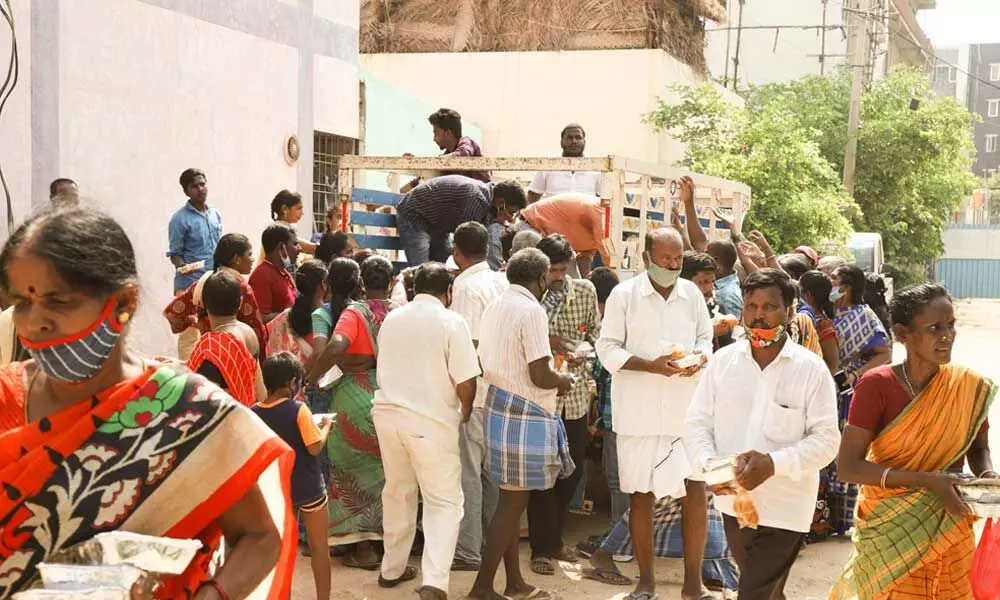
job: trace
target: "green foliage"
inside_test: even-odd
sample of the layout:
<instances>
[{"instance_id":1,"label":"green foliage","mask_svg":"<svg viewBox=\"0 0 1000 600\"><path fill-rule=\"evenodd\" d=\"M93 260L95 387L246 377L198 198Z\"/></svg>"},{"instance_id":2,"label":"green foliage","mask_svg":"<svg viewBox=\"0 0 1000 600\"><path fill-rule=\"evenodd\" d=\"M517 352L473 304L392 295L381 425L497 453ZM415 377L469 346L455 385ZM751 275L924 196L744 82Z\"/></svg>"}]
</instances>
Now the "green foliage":
<instances>
[{"instance_id":1,"label":"green foliage","mask_svg":"<svg viewBox=\"0 0 1000 600\"><path fill-rule=\"evenodd\" d=\"M919 278L923 263L940 255L942 248L940 233L952 213L977 185L970 169L975 153L972 137L973 115L952 98L936 98L925 76L913 69L900 69L873 84L863 97L853 201L845 197L839 182L846 143L851 79L843 72L752 88L744 92L745 108L730 105L713 86L675 87L680 103L660 103L645 119L657 129L674 130L688 146L683 164L697 171L743 181L754 189L749 224L761 228L783 250L800 243L816 244L827 238L840 242L852 226L856 230L882 233L888 261L903 280ZM917 110L910 109L911 99L920 100Z\"/></svg>"},{"instance_id":2,"label":"green foliage","mask_svg":"<svg viewBox=\"0 0 1000 600\"><path fill-rule=\"evenodd\" d=\"M740 181L752 187L753 198L751 209L745 220L744 230L759 229L767 236L776 251L783 252L802 244L818 245L825 240L843 241L850 232L848 217L856 211L851 201L841 192L838 174L822 156L813 134L800 126L794 114L779 106L763 106L750 110L729 103L714 86L673 86L672 90L681 98L676 104L659 101L657 109L644 119L657 130L672 130L686 146L686 155L681 165L701 173Z\"/></svg>"}]
</instances>

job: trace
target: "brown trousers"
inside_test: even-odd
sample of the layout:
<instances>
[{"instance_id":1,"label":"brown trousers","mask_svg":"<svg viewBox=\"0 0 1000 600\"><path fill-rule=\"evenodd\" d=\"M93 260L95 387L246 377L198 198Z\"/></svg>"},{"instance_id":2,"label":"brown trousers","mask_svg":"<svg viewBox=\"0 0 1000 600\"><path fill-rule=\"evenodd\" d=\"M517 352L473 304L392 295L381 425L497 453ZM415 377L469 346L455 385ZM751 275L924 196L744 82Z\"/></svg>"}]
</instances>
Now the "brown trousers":
<instances>
[{"instance_id":1,"label":"brown trousers","mask_svg":"<svg viewBox=\"0 0 1000 600\"><path fill-rule=\"evenodd\" d=\"M785 600L784 587L790 570L802 546L806 534L782 529L761 526L756 529L740 528L736 518L728 515L723 515L724 527L729 547L740 571L740 577L738 594L739 600Z\"/></svg>"}]
</instances>

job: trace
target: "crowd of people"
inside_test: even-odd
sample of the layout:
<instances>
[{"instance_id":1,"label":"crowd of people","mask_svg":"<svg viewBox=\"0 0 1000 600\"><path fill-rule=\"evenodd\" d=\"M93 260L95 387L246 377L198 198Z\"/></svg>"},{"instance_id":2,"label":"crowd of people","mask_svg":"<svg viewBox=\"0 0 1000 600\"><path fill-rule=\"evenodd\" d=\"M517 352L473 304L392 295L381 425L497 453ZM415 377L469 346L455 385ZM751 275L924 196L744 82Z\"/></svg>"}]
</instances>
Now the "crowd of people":
<instances>
[{"instance_id":1,"label":"crowd of people","mask_svg":"<svg viewBox=\"0 0 1000 600\"><path fill-rule=\"evenodd\" d=\"M377 585L391 589L421 576L420 599L448 598L451 571L477 572L469 597L480 600L553 598L540 582L556 575L558 562L586 560L584 578L631 589L632 600L656 600L655 556L684 558L683 599L704 600L726 590L745 600L782 598L789 572L803 545L853 532L855 550L830 598L968 598L974 519L954 488L966 464L976 477L995 478L986 436L994 383L950 362L956 314L945 288L930 282L900 290L887 306L874 277L839 257L822 257L807 245L778 256L760 231L743 236L727 215L729 239L711 239L698 222L693 180L682 178L673 223L649 231L642 243L643 272L621 282L603 245L599 177L577 172L539 174L526 192L515 182L492 183L490 173L448 174L408 183L397 209L400 238L411 268L398 273L387 257L357 246L335 206L326 215L326 229L305 242L293 228L304 212L302 196L284 189L275 196L257 255L249 235L224 231L222 217L209 205L206 173L190 168L179 179L187 200L170 222L168 257L176 269L174 292L162 313L178 338L178 358L147 358L123 342L140 294L133 244L113 218L73 204L77 185L65 179L53 183L54 208L21 224L0 253L0 274L13 341L0 370L0 478L6 491L0 526L10 532L0 562L0 598L30 586L37 565L54 552L109 529L201 539L206 547L184 575L168 579L169 597L236 598L260 589L287 595L297 545L310 557L318 599L331 597L331 554L350 567L378 572ZM587 484L589 462L606 482L610 516L606 534L567 545L568 511ZM461 133L460 117L444 108L430 117L435 139L446 154L477 155L480 147ZM563 156L583 156L586 133L575 123L561 131ZM520 541L525 513L532 583L521 572ZM620 572L618 561L635 558L638 581ZM892 340L906 346L906 360L892 365ZM502 562L506 577L501 591L494 580ZM420 571L407 561L421 551Z\"/></svg>"}]
</instances>

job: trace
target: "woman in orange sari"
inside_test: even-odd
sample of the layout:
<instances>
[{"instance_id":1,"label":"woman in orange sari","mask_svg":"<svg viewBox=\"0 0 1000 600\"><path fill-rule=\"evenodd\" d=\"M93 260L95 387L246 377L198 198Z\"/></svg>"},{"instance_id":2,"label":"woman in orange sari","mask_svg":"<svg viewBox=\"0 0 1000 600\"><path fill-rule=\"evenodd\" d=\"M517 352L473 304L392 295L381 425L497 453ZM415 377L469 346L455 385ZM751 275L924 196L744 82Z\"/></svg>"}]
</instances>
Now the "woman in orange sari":
<instances>
[{"instance_id":1,"label":"woman in orange sari","mask_svg":"<svg viewBox=\"0 0 1000 600\"><path fill-rule=\"evenodd\" d=\"M955 336L955 312L947 291L938 284L925 283L902 290L893 298L891 310L896 339L905 344L907 357L903 364L875 367L858 380L838 458L840 478L861 484L854 537L855 550L831 594L830 599L855 599L926 598L940 600L955 600L972 598L969 575L974 548L973 517L954 487L966 462L976 477L996 478L989 451L987 415L997 388L993 382L966 368L949 364Z\"/></svg>"},{"instance_id":2,"label":"woman in orange sari","mask_svg":"<svg viewBox=\"0 0 1000 600\"><path fill-rule=\"evenodd\" d=\"M7 598L38 581L37 566L55 553L106 531L119 530L149 535L202 540L204 547L182 576L168 577L158 595L164 598L288 598L293 563L295 524L287 501L289 477L294 457L287 445L222 391L199 376L145 358L123 342L126 326L136 311L139 292L135 255L128 237L114 220L95 211L77 209L36 215L12 234L0 255L0 282L12 301L17 332L33 360L0 368L0 503L0 598ZM212 557L224 537L229 555L219 569L210 572Z\"/></svg>"}]
</instances>

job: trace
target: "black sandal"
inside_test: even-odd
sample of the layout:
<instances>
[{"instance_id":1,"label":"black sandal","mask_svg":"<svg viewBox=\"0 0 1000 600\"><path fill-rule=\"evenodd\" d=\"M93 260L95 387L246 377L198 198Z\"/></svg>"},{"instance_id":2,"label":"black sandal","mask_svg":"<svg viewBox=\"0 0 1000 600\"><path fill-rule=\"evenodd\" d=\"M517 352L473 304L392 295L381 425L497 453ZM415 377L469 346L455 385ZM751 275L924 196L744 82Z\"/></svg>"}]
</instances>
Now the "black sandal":
<instances>
[{"instance_id":1,"label":"black sandal","mask_svg":"<svg viewBox=\"0 0 1000 600\"><path fill-rule=\"evenodd\" d=\"M378 585L383 588L393 588L401 584L415 579L417 575L417 569L414 567L407 566L402 574L399 578L391 580L385 579L380 573L378 580Z\"/></svg>"}]
</instances>

